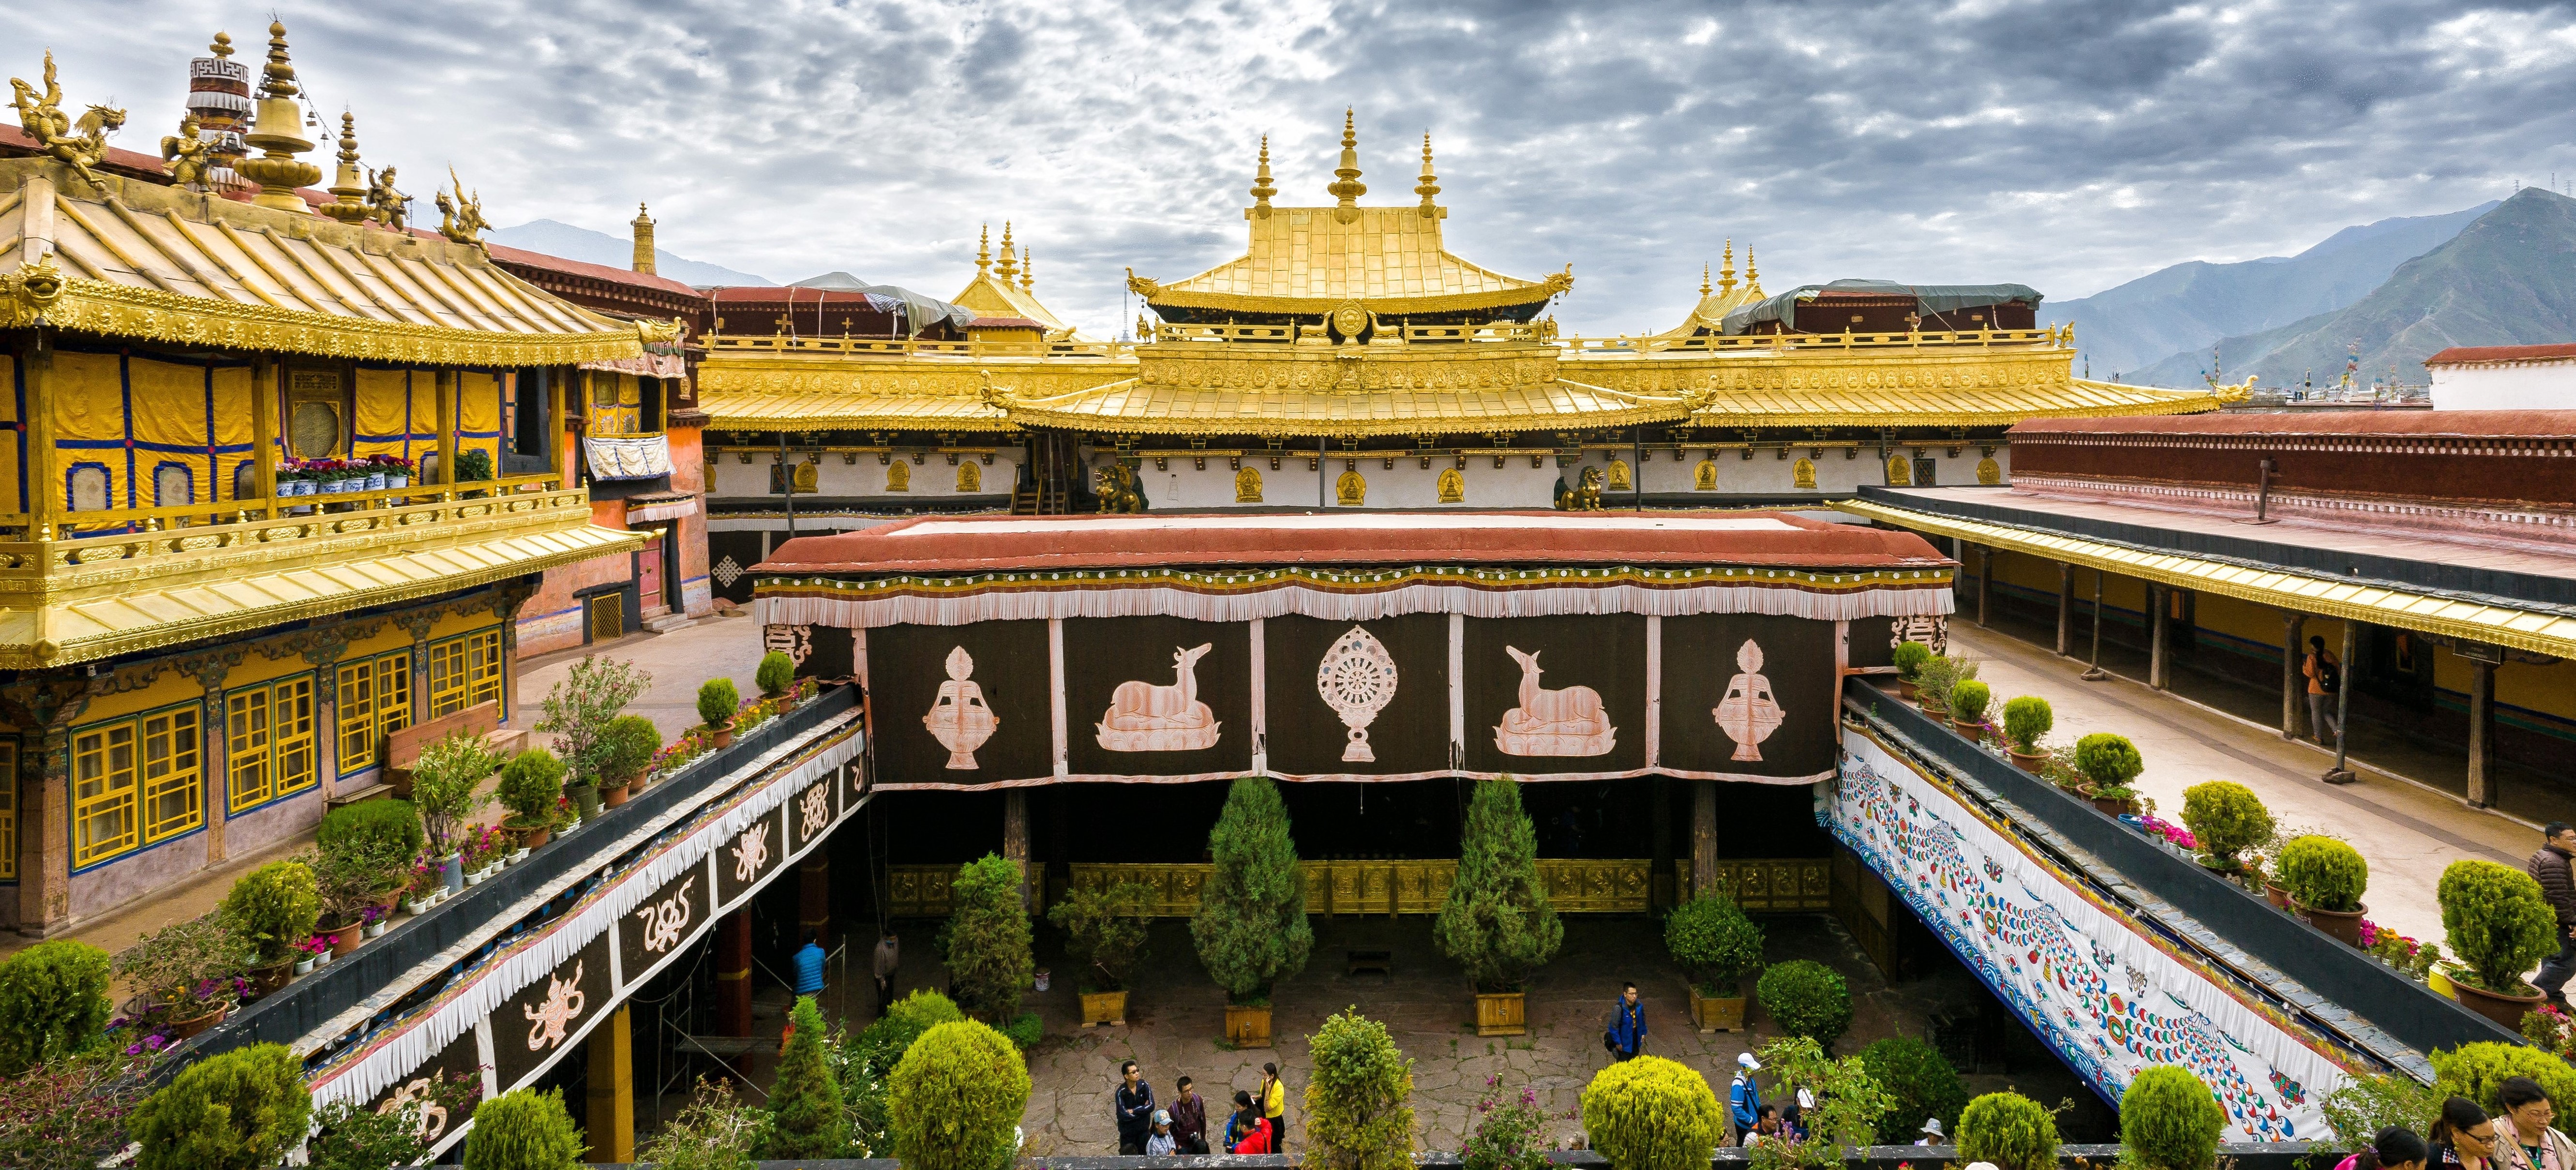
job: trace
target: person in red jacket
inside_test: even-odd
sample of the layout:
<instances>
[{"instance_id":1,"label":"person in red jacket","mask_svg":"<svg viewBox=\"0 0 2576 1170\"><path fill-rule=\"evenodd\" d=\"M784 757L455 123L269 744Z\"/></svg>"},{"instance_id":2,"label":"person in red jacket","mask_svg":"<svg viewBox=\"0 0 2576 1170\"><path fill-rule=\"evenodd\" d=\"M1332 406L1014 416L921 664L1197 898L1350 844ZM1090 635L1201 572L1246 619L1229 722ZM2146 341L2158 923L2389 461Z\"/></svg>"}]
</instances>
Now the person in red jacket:
<instances>
[{"instance_id":1,"label":"person in red jacket","mask_svg":"<svg viewBox=\"0 0 2576 1170\"><path fill-rule=\"evenodd\" d=\"M1227 1128L1230 1152L1237 1154L1269 1154L1276 1149L1268 1121L1249 1092L1238 1090L1234 1098L1236 1111Z\"/></svg>"}]
</instances>

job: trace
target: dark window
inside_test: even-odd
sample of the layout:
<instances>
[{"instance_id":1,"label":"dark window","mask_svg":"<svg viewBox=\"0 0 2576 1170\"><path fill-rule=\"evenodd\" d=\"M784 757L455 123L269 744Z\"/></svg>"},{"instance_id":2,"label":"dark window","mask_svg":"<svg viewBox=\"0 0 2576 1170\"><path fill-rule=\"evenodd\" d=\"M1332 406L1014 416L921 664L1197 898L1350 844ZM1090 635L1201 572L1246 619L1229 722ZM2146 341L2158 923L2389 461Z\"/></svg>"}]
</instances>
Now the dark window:
<instances>
[{"instance_id":1,"label":"dark window","mask_svg":"<svg viewBox=\"0 0 2576 1170\"><path fill-rule=\"evenodd\" d=\"M544 456L546 448L546 406L549 384L545 368L518 370L511 419L511 454L525 456Z\"/></svg>"},{"instance_id":2,"label":"dark window","mask_svg":"<svg viewBox=\"0 0 2576 1170\"><path fill-rule=\"evenodd\" d=\"M1931 457L1913 459L1913 486L1918 487L1936 486L1937 461Z\"/></svg>"}]
</instances>

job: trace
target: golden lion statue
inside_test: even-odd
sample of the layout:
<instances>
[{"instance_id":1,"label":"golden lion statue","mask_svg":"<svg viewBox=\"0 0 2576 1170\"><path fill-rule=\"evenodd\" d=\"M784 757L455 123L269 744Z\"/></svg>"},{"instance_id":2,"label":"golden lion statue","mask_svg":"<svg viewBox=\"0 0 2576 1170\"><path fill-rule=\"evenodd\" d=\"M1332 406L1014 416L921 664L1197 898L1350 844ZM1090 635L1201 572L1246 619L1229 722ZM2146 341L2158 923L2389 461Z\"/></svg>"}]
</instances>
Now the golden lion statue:
<instances>
[{"instance_id":1,"label":"golden lion statue","mask_svg":"<svg viewBox=\"0 0 2576 1170\"><path fill-rule=\"evenodd\" d=\"M1603 474L1598 467L1586 467L1580 473L1577 486L1568 487L1560 481L1556 501L1556 509L1567 511L1602 511Z\"/></svg>"}]
</instances>

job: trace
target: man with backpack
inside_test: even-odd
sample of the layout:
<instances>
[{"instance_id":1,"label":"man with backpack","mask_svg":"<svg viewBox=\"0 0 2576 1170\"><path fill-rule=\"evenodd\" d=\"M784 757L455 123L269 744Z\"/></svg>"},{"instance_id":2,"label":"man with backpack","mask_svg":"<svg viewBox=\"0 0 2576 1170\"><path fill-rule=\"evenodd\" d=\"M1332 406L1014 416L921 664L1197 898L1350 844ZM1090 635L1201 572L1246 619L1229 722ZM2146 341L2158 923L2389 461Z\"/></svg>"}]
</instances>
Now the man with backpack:
<instances>
[{"instance_id":1,"label":"man with backpack","mask_svg":"<svg viewBox=\"0 0 2576 1170\"><path fill-rule=\"evenodd\" d=\"M1632 982L1625 982L1620 997L1605 1028L1604 1043L1613 1064L1633 1058L1640 1053L1648 1030L1637 986Z\"/></svg>"},{"instance_id":2,"label":"man with backpack","mask_svg":"<svg viewBox=\"0 0 2576 1170\"><path fill-rule=\"evenodd\" d=\"M2330 729L2338 739L2343 729L2335 714L2336 697L2341 690L2340 661L2326 649L2325 640L2320 636L2312 636L2302 671L2307 681L2306 696L2311 718L2311 730L2320 746L2333 746L2327 737Z\"/></svg>"}]
</instances>

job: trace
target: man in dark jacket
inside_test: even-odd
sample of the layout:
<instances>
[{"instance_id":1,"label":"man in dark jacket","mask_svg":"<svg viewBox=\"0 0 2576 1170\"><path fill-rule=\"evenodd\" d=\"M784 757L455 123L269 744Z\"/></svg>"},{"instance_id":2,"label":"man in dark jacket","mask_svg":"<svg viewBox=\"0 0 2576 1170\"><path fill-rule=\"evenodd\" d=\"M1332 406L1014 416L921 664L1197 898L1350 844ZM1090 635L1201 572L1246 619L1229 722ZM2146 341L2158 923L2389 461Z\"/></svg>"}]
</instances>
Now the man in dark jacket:
<instances>
[{"instance_id":1,"label":"man in dark jacket","mask_svg":"<svg viewBox=\"0 0 2576 1170\"><path fill-rule=\"evenodd\" d=\"M2527 872L2537 881L2554 913L2559 946L2555 954L2543 962L2533 981L2547 995L2549 1002L2565 1008L2564 986L2576 972L2576 872L2571 872L2571 858L2576 858L2576 827L2562 821L2553 821L2544 828L2545 843L2527 861Z\"/></svg>"},{"instance_id":2,"label":"man in dark jacket","mask_svg":"<svg viewBox=\"0 0 2576 1170\"><path fill-rule=\"evenodd\" d=\"M1121 1082L1114 1092L1114 1108L1121 1155L1143 1155L1146 1138L1152 1129L1152 1117L1157 1108L1151 1085L1143 1081L1138 1063L1131 1059L1120 1063Z\"/></svg>"},{"instance_id":3,"label":"man in dark jacket","mask_svg":"<svg viewBox=\"0 0 2576 1170\"><path fill-rule=\"evenodd\" d=\"M1206 1124L1205 1100L1195 1092L1192 1078L1185 1075L1179 1078L1176 1085L1176 1097L1169 1109L1172 1119L1172 1131L1181 1154L1204 1155L1210 1153L1205 1136Z\"/></svg>"}]
</instances>

